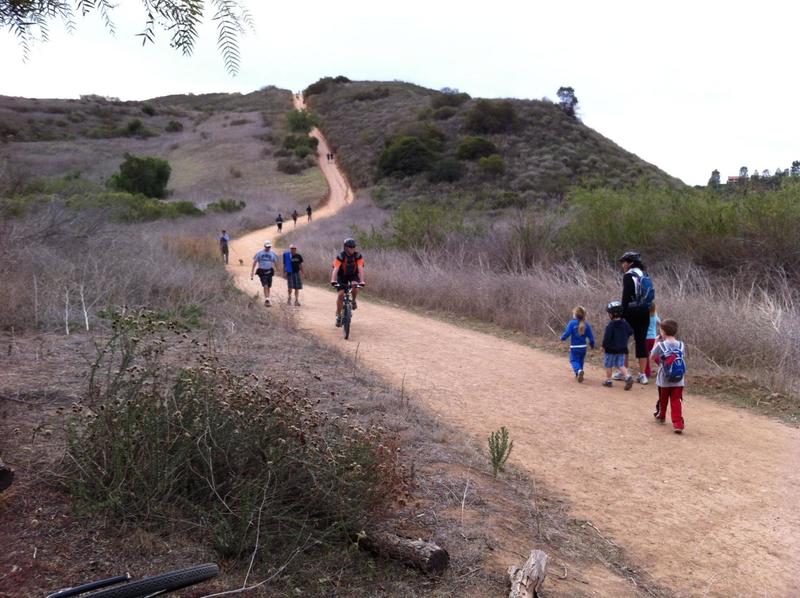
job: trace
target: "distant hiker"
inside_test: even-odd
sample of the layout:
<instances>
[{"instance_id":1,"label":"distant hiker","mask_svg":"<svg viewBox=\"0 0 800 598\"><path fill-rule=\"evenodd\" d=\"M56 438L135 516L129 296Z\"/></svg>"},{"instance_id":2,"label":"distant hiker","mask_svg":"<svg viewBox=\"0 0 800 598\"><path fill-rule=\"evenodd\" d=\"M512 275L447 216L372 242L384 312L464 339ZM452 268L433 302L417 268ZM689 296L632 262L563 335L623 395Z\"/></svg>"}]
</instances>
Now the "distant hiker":
<instances>
[{"instance_id":1,"label":"distant hiker","mask_svg":"<svg viewBox=\"0 0 800 598\"><path fill-rule=\"evenodd\" d=\"M309 221L309 223L312 219L312 209L310 205L308 205L306 209L307 217L307 221Z\"/></svg>"},{"instance_id":2,"label":"distant hiker","mask_svg":"<svg viewBox=\"0 0 800 598\"><path fill-rule=\"evenodd\" d=\"M573 318L568 324L564 332L561 337L562 342L570 337L570 362L576 378L579 383L582 383L584 378L584 363L587 351L587 346L594 349L595 345L595 341L592 329L590 325L586 320L586 311L584 307L580 306L576 306L571 314Z\"/></svg>"},{"instance_id":3,"label":"distant hiker","mask_svg":"<svg viewBox=\"0 0 800 598\"><path fill-rule=\"evenodd\" d=\"M300 306L299 297L299 292L303 287L302 281L303 271L303 257L297 252L297 248L295 244L291 244L288 251L284 252L283 257L283 262L284 272L286 276L288 289L288 298L287 302L290 306L292 302L292 289L295 293L294 306Z\"/></svg>"},{"instance_id":4,"label":"distant hiker","mask_svg":"<svg viewBox=\"0 0 800 598\"><path fill-rule=\"evenodd\" d=\"M604 359L604 365L606 369L606 379L602 385L610 388L613 384L612 379L612 368L618 368L625 381L624 390L630 390L633 385L633 379L625 365L625 358L628 352L628 341L633 332L631 327L626 320L622 319L623 309L620 301L610 301L607 306L607 310L610 320L606 327L602 343L605 354Z\"/></svg>"},{"instance_id":5,"label":"distant hiker","mask_svg":"<svg viewBox=\"0 0 800 598\"><path fill-rule=\"evenodd\" d=\"M677 339L678 324L675 320L667 319L660 323L661 334L657 339L651 354L652 358L659 367L656 382L659 397L654 415L658 423L665 423L667 404L669 404L674 432L680 434L684 430L685 424L682 415L682 397L685 384L685 364L684 360L685 350L684 343Z\"/></svg>"},{"instance_id":6,"label":"distant hiker","mask_svg":"<svg viewBox=\"0 0 800 598\"><path fill-rule=\"evenodd\" d=\"M220 249L224 264L228 265L229 249L229 245L230 237L226 231L222 230L221 238L220 236L219 241Z\"/></svg>"},{"instance_id":7,"label":"distant hiker","mask_svg":"<svg viewBox=\"0 0 800 598\"><path fill-rule=\"evenodd\" d=\"M271 242L268 240L264 242L264 249L260 251L254 256L251 270L250 279L253 280L254 273L258 275L263 288L265 299L264 304L270 307L270 294L276 263L279 257L272 251Z\"/></svg>"},{"instance_id":8,"label":"distant hiker","mask_svg":"<svg viewBox=\"0 0 800 598\"><path fill-rule=\"evenodd\" d=\"M291 216L293 221L294 228L296 228L297 220L299 215L296 209L292 212Z\"/></svg>"},{"instance_id":9,"label":"distant hiker","mask_svg":"<svg viewBox=\"0 0 800 598\"><path fill-rule=\"evenodd\" d=\"M655 344L658 333L658 326L660 319L657 312L656 303L652 302L650 309L650 317L648 329L646 337L646 346L648 354L647 365L646 364L645 374L648 378L651 377L651 369L650 358L649 356Z\"/></svg>"},{"instance_id":10,"label":"distant hiker","mask_svg":"<svg viewBox=\"0 0 800 598\"><path fill-rule=\"evenodd\" d=\"M277 227L278 233L282 232L283 218L281 214L279 213L275 220Z\"/></svg>"},{"instance_id":11,"label":"distant hiker","mask_svg":"<svg viewBox=\"0 0 800 598\"><path fill-rule=\"evenodd\" d=\"M655 298L655 289L638 252L628 251L621 256L618 261L624 273L621 303L623 308L623 317L630 325L633 330L635 345L635 355L638 361L639 371L637 381L642 384L647 384L648 380L645 372L647 365L647 349L646 340L650 317L650 308Z\"/></svg>"}]
</instances>

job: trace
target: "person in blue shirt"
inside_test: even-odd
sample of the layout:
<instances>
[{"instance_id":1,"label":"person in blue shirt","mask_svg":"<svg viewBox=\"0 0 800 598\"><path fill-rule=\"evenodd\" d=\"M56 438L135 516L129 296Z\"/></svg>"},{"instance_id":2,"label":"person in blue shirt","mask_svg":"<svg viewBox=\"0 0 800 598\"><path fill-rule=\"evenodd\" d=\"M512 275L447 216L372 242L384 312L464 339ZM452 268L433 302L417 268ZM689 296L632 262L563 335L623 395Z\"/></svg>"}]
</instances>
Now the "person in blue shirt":
<instances>
[{"instance_id":1,"label":"person in blue shirt","mask_svg":"<svg viewBox=\"0 0 800 598\"><path fill-rule=\"evenodd\" d=\"M579 383L583 382L584 376L584 363L587 351L587 347L595 348L595 340L591 326L586 320L586 311L584 307L580 306L576 306L572 314L573 318L568 324L564 332L561 337L562 341L570 338L570 362L576 378Z\"/></svg>"},{"instance_id":2,"label":"person in blue shirt","mask_svg":"<svg viewBox=\"0 0 800 598\"><path fill-rule=\"evenodd\" d=\"M253 280L254 273L258 275L263 288L265 299L264 304L270 307L270 293L272 284L272 280L275 272L275 265L278 261L278 257L276 253L272 251L271 245L271 241L267 240L264 244L264 249L260 251L254 256L251 270L250 279Z\"/></svg>"},{"instance_id":3,"label":"person in blue shirt","mask_svg":"<svg viewBox=\"0 0 800 598\"><path fill-rule=\"evenodd\" d=\"M291 244L288 251L284 252L283 257L283 266L287 281L288 291L288 295L287 304L291 305L292 301L292 290L296 291L295 292L294 306L300 306L299 297L299 292L303 287L302 279L303 271L303 257L297 251L297 245Z\"/></svg>"}]
</instances>

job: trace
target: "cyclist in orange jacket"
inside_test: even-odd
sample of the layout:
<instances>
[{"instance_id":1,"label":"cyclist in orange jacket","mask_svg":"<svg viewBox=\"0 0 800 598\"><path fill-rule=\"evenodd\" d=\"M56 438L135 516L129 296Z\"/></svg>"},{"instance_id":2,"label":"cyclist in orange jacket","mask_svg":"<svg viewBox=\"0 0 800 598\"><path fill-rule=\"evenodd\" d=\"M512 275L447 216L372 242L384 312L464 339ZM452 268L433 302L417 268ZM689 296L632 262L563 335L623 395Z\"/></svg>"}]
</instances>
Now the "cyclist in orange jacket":
<instances>
[{"instance_id":1,"label":"cyclist in orange jacket","mask_svg":"<svg viewBox=\"0 0 800 598\"><path fill-rule=\"evenodd\" d=\"M356 240L349 238L344 240L343 251L336 256L333 262L333 267L331 277L331 284L338 284L339 288L337 296L336 313L336 326L341 327L341 316L343 308L344 289L342 287L349 283L355 283L364 284L364 262L363 257L360 253L356 251L357 245ZM358 288L353 286L352 293L353 298L352 305L352 310L357 309L357 302Z\"/></svg>"}]
</instances>

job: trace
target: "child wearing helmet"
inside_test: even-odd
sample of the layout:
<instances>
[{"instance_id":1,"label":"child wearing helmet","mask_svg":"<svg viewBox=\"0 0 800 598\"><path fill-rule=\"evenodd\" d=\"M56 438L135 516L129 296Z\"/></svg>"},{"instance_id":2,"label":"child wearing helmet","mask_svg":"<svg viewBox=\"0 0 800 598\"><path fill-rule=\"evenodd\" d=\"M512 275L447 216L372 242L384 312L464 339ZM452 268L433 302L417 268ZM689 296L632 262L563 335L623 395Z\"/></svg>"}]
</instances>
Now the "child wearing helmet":
<instances>
[{"instance_id":1,"label":"child wearing helmet","mask_svg":"<svg viewBox=\"0 0 800 598\"><path fill-rule=\"evenodd\" d=\"M605 354L604 359L604 365L606 369L606 379L602 385L610 388L613 384L612 379L612 370L617 367L625 380L624 390L630 390L633 385L633 379L625 365L625 361L628 351L628 342L633 330L626 320L622 319L623 307L621 302L615 300L608 303L606 308L610 319L606 327L602 343Z\"/></svg>"}]
</instances>

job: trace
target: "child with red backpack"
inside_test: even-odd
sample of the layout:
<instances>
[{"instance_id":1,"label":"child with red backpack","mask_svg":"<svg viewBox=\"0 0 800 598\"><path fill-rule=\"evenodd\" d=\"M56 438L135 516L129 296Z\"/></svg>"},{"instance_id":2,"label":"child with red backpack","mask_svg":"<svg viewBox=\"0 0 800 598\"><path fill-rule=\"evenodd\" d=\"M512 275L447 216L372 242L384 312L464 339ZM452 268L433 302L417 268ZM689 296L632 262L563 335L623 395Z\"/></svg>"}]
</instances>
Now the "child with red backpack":
<instances>
[{"instance_id":1,"label":"child with red backpack","mask_svg":"<svg viewBox=\"0 0 800 598\"><path fill-rule=\"evenodd\" d=\"M682 414L682 399L685 382L686 367L684 358L685 344L676 338L678 327L676 320L667 319L660 323L660 335L656 338L656 342L651 353L651 358L659 367L656 383L659 396L654 415L658 423L665 423L667 406L669 404L674 432L679 434L683 432L685 426Z\"/></svg>"}]
</instances>

